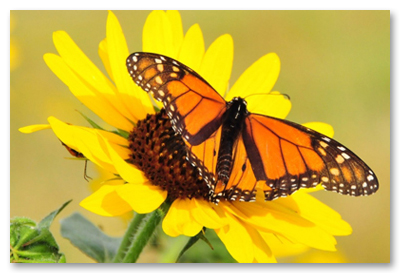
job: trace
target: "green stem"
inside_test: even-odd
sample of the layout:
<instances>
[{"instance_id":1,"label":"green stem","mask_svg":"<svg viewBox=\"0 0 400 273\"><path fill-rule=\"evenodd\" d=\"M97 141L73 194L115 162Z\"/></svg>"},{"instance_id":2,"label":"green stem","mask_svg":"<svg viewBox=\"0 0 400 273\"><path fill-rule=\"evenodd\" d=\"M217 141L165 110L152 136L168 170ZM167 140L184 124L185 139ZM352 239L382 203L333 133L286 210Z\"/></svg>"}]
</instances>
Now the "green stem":
<instances>
[{"instance_id":1,"label":"green stem","mask_svg":"<svg viewBox=\"0 0 400 273\"><path fill-rule=\"evenodd\" d=\"M139 227L142 222L142 221L146 216L146 214L138 214L136 213L133 218L129 225L127 230L124 235L123 239L120 245L117 253L113 261L115 263L120 263L124 257L127 250L132 241L135 237L136 232L137 232Z\"/></svg>"},{"instance_id":2,"label":"green stem","mask_svg":"<svg viewBox=\"0 0 400 273\"><path fill-rule=\"evenodd\" d=\"M137 214L132 221L125 234L122 242L115 258L114 259L114 263L132 263L136 262L139 256L143 249L147 244L152 235L153 235L154 231L163 218L170 207L170 203L166 201L156 210L151 213L147 214Z\"/></svg>"}]
</instances>

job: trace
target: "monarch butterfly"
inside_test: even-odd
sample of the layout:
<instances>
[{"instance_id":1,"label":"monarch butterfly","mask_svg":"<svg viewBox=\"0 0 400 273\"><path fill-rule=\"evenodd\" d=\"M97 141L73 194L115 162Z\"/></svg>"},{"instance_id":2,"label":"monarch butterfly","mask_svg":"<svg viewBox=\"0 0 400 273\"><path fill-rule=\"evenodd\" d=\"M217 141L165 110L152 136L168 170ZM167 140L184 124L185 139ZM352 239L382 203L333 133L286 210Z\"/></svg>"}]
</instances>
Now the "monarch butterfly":
<instances>
[{"instance_id":1,"label":"monarch butterfly","mask_svg":"<svg viewBox=\"0 0 400 273\"><path fill-rule=\"evenodd\" d=\"M247 110L247 103L243 98L237 97L227 103L199 74L176 60L158 54L137 52L130 55L126 62L129 73L136 84L162 102L172 124L174 130L182 136L187 148L187 160L200 171L210 190L210 200L217 204L221 199L230 200L255 201L257 188L264 192L265 200L273 200L281 196L287 196L302 188L314 187L321 183L326 190L352 196L369 195L378 190L378 180L370 168L358 157L343 145L324 135L296 123L268 116L251 113Z\"/></svg>"}]
</instances>

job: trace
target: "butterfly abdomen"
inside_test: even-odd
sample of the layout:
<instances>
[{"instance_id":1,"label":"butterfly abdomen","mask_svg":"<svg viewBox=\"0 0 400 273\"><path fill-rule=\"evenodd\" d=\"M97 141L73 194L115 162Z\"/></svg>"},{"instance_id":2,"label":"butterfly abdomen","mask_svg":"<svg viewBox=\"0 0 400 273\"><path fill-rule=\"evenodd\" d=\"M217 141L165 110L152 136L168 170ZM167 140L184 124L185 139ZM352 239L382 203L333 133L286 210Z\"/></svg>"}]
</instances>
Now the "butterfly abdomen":
<instances>
[{"instance_id":1,"label":"butterfly abdomen","mask_svg":"<svg viewBox=\"0 0 400 273\"><path fill-rule=\"evenodd\" d=\"M233 161L233 151L236 143L243 127L244 121L248 113L246 107L246 103L243 99L235 98L227 105L227 110L223 117L223 121L221 134L220 147L218 152L218 156L216 168L216 172L218 180L226 184L229 180L232 169Z\"/></svg>"}]
</instances>

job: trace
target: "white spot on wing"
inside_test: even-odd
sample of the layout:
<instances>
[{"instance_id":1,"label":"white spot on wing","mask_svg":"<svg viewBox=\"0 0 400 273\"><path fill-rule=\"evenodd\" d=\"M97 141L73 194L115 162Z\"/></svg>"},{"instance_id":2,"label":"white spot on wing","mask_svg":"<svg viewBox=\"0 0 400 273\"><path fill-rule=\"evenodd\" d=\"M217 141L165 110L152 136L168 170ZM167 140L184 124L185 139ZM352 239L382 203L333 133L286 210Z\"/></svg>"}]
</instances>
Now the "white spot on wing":
<instances>
[{"instance_id":1,"label":"white spot on wing","mask_svg":"<svg viewBox=\"0 0 400 273\"><path fill-rule=\"evenodd\" d=\"M322 139L328 142L329 142L331 141L332 140L327 137L322 137Z\"/></svg>"},{"instance_id":2,"label":"white spot on wing","mask_svg":"<svg viewBox=\"0 0 400 273\"><path fill-rule=\"evenodd\" d=\"M346 159L350 159L350 156L347 154L343 152L341 155Z\"/></svg>"}]
</instances>

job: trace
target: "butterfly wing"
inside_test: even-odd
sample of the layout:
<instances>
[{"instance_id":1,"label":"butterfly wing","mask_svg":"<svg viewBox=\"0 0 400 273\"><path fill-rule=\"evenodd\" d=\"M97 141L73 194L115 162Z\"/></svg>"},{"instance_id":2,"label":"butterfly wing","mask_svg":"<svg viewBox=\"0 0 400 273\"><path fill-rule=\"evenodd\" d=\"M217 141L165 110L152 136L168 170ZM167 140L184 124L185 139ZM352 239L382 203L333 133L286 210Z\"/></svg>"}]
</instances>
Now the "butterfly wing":
<instances>
[{"instance_id":1,"label":"butterfly wing","mask_svg":"<svg viewBox=\"0 0 400 273\"><path fill-rule=\"evenodd\" d=\"M128 70L134 81L147 92L151 93L156 99L162 101L173 125L174 130L182 135L188 150L188 161L197 167L210 188L211 200L217 203L220 199L250 201L255 201L256 190L260 189L264 192L266 201L291 194L300 188L314 187L320 183L328 190L353 196L373 194L378 188L378 181L374 174L366 164L352 152L339 143L319 133L295 123L257 114L248 114L241 134L234 144L232 156L233 167L228 182L216 181L216 168L222 128L222 120L227 108L227 103L205 80L190 68L168 57L150 53L134 53L127 58Z\"/></svg>"},{"instance_id":2,"label":"butterfly wing","mask_svg":"<svg viewBox=\"0 0 400 273\"><path fill-rule=\"evenodd\" d=\"M232 172L229 181L225 184L220 181L216 181L217 178L216 173L218 154L219 151L222 127L221 127L216 131L205 141L199 145L195 146L188 145L188 153L194 166L198 168L199 172L210 187L210 200L217 203L222 199L247 201L255 200L257 180L256 179L252 170L241 135L234 146L233 155L233 161ZM269 187L268 190L272 191Z\"/></svg>"},{"instance_id":3,"label":"butterfly wing","mask_svg":"<svg viewBox=\"0 0 400 273\"><path fill-rule=\"evenodd\" d=\"M267 186L278 190L275 198L284 195L288 195L301 188L307 188L314 187L320 183L327 190L353 196L368 195L378 191L378 180L370 168L356 155L340 143L317 132L293 122L256 114L251 114L246 118L243 139L255 177L259 180L266 181Z\"/></svg>"},{"instance_id":4,"label":"butterfly wing","mask_svg":"<svg viewBox=\"0 0 400 273\"><path fill-rule=\"evenodd\" d=\"M207 139L220 127L222 117L226 110L226 102L205 80L190 68L175 60L158 54L137 52L130 55L127 59L127 65L128 71L136 84L140 86L143 90L152 94L154 98L162 102L167 113L170 118L175 131L180 133L183 137L185 141L192 145L198 145Z\"/></svg>"}]
</instances>

